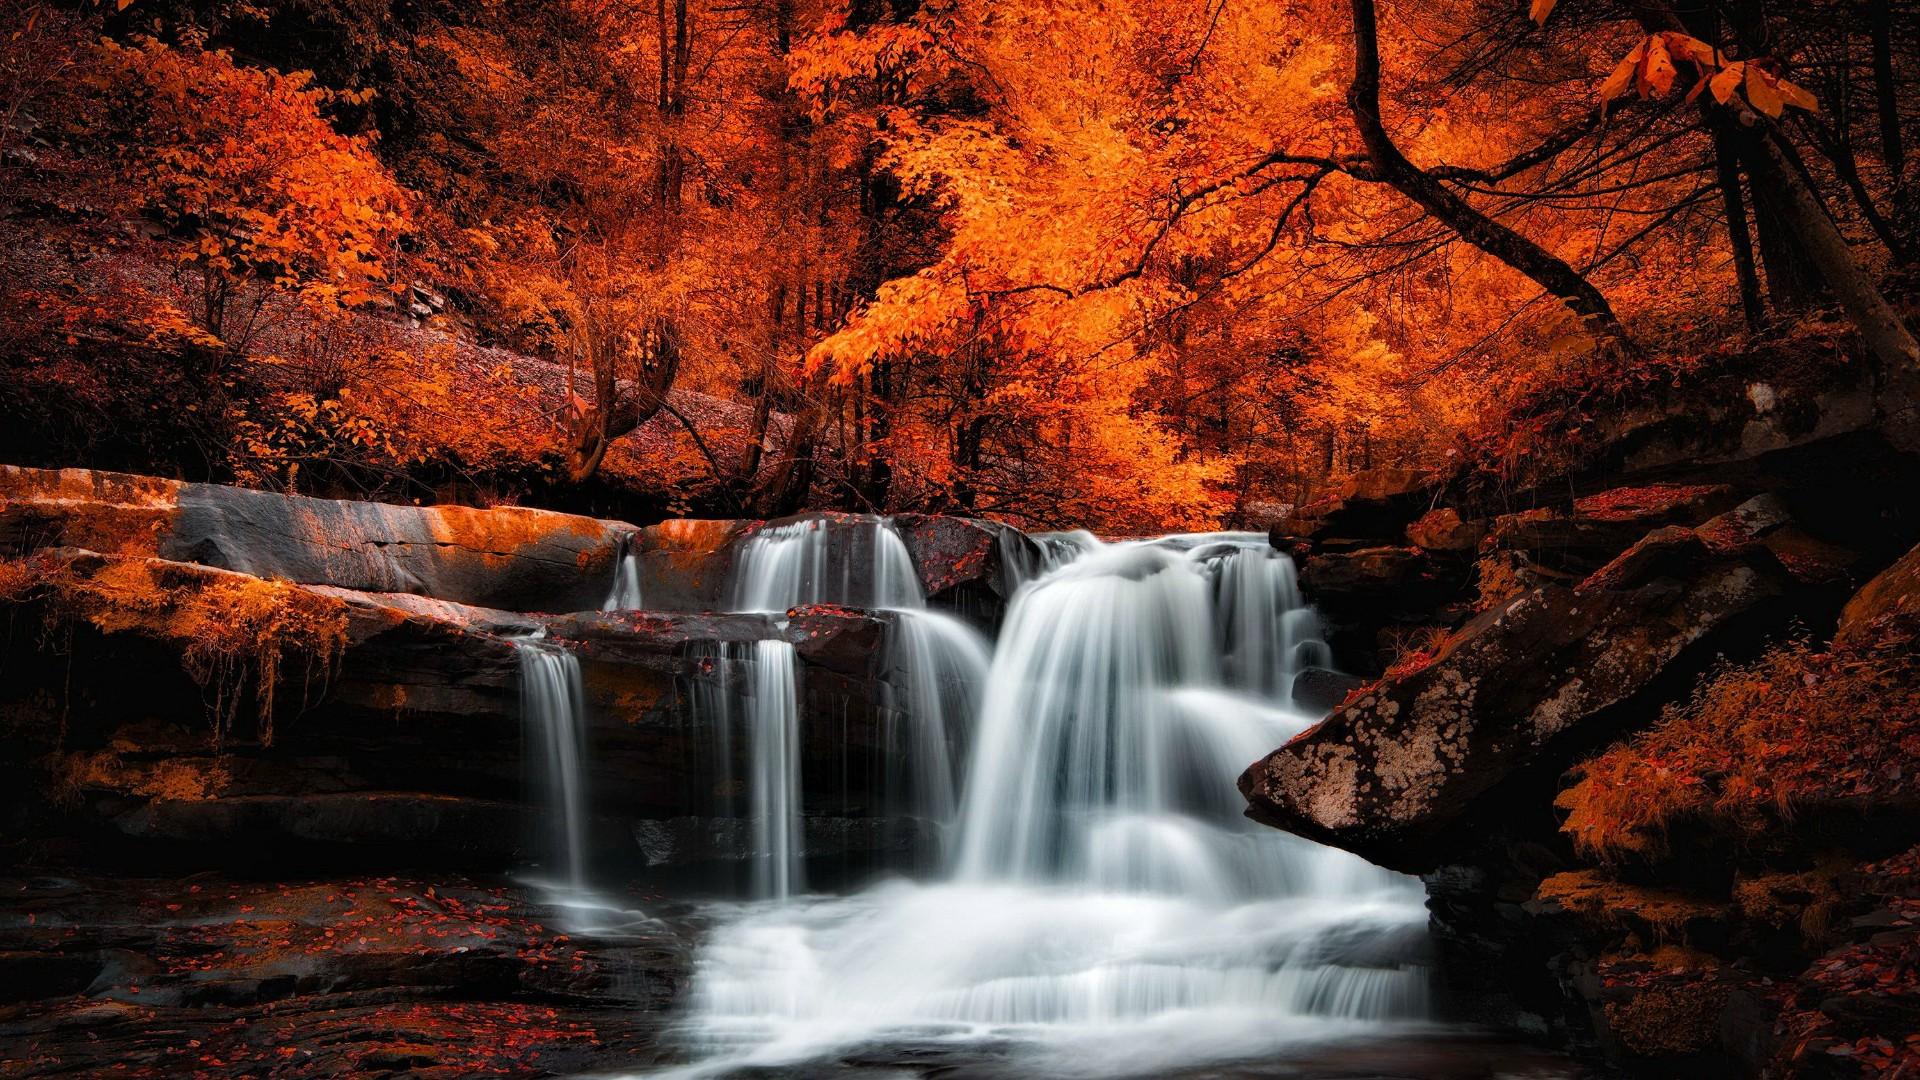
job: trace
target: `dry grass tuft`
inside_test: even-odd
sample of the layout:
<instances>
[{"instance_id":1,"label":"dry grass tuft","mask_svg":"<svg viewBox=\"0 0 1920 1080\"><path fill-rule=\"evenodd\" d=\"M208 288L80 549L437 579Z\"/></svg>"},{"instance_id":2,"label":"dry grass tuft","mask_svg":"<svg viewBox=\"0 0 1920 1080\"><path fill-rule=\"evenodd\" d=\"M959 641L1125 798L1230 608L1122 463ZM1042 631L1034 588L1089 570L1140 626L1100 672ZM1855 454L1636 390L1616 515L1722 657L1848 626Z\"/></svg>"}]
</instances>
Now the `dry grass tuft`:
<instances>
[{"instance_id":1,"label":"dry grass tuft","mask_svg":"<svg viewBox=\"0 0 1920 1080\"><path fill-rule=\"evenodd\" d=\"M263 744L271 744L277 696L285 675L299 668L304 702L316 682L323 683L346 646L346 604L296 585L159 560L69 553L0 563L0 587L30 574L31 581L8 589L0 599L43 601L49 627L84 623L106 635L133 634L179 649L183 669L206 691L217 744L231 732L244 702L253 701L257 735Z\"/></svg>"},{"instance_id":2,"label":"dry grass tuft","mask_svg":"<svg viewBox=\"0 0 1920 1080\"><path fill-rule=\"evenodd\" d=\"M1756 837L1793 815L1797 803L1904 796L1913 790L1915 762L1920 760L1920 671L1916 671L1914 639L1820 653L1802 642L1776 646L1753 664L1723 667L1703 681L1690 702L1668 707L1658 725L1579 767L1578 780L1555 801L1568 815L1562 827L1583 854L1603 861L1662 851L1669 826L1680 819L1707 821L1723 832Z\"/></svg>"}]
</instances>

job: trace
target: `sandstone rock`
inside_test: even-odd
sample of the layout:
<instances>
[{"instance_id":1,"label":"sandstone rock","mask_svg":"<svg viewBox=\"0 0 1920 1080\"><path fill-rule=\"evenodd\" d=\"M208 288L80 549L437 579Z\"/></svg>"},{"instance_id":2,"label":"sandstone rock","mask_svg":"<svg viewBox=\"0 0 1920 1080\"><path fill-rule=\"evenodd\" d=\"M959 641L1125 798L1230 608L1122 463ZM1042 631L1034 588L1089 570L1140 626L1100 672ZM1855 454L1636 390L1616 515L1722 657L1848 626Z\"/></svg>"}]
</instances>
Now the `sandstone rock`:
<instances>
[{"instance_id":1,"label":"sandstone rock","mask_svg":"<svg viewBox=\"0 0 1920 1080\"><path fill-rule=\"evenodd\" d=\"M611 585L616 557L632 527L596 519L522 508L420 507L320 499L204 484L192 484L84 470L44 470L0 466L0 545L14 549L67 546L121 554L149 555L299 583L377 592L412 593L448 601L516 610L572 610L599 606Z\"/></svg>"},{"instance_id":2,"label":"sandstone rock","mask_svg":"<svg viewBox=\"0 0 1920 1080\"><path fill-rule=\"evenodd\" d=\"M1735 623L1748 633L1781 623L1784 614L1773 610L1792 580L1771 553L1755 544L1718 548L1693 530L1675 529L1649 546L1644 557L1629 555L1576 588L1542 587L1485 613L1452 635L1425 666L1398 673L1248 769L1239 782L1256 820L1357 852L1384 865L1418 872L1443 864L1464 840L1455 825L1496 814L1486 800L1503 782L1523 770L1563 768L1575 750L1616 733L1631 711L1618 708L1670 671L1692 670L1709 659L1719 636Z\"/></svg>"},{"instance_id":3,"label":"sandstone rock","mask_svg":"<svg viewBox=\"0 0 1920 1080\"><path fill-rule=\"evenodd\" d=\"M1432 552L1459 554L1470 553L1478 548L1487 531L1487 523L1478 520L1463 521L1458 511L1451 507L1441 507L1427 512L1406 527L1406 537L1413 546Z\"/></svg>"}]
</instances>

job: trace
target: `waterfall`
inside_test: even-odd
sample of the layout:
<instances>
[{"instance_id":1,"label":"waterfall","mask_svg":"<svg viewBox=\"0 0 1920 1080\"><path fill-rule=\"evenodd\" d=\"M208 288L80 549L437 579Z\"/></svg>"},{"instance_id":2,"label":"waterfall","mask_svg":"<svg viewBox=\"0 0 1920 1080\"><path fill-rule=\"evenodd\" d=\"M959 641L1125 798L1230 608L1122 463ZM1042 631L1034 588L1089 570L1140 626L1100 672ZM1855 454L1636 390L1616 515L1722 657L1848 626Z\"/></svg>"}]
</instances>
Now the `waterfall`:
<instances>
[{"instance_id":1,"label":"waterfall","mask_svg":"<svg viewBox=\"0 0 1920 1080\"><path fill-rule=\"evenodd\" d=\"M734 584L734 607L741 611L780 613L808 604L832 604L891 613L879 680L884 717L882 779L884 808L897 815L948 825L956 818L964 740L987 669L989 647L979 633L948 614L931 611L908 548L889 519L870 516L830 514L763 528L742 543ZM793 821L796 838L800 816L797 765L791 775L767 759L780 748L766 726L750 723L753 768L749 783L756 825L773 817Z\"/></svg>"},{"instance_id":2,"label":"waterfall","mask_svg":"<svg viewBox=\"0 0 1920 1080\"><path fill-rule=\"evenodd\" d=\"M743 542L735 578L733 610L742 611L783 612L800 605L829 604L868 609L925 607L925 597L912 559L902 539L886 519L860 515L834 515L808 518L762 528Z\"/></svg>"},{"instance_id":3,"label":"waterfall","mask_svg":"<svg viewBox=\"0 0 1920 1080\"><path fill-rule=\"evenodd\" d=\"M632 534L625 534L620 539L616 558L614 579L607 598L602 605L602 611L642 610L644 606L640 572L640 556L634 545L637 538Z\"/></svg>"},{"instance_id":4,"label":"waterfall","mask_svg":"<svg viewBox=\"0 0 1920 1080\"><path fill-rule=\"evenodd\" d=\"M528 745L534 749L535 777L547 804L552 810L553 825L549 848L553 859L548 871L558 877L555 884L565 892L577 896L586 894L587 804L582 762L585 754L584 692L578 659L569 652L532 637L514 640L520 666L522 719Z\"/></svg>"},{"instance_id":5,"label":"waterfall","mask_svg":"<svg viewBox=\"0 0 1920 1080\"><path fill-rule=\"evenodd\" d=\"M693 1051L715 1070L794 1064L860 1046L977 1042L1030 1055L1029 1074L1138 1075L1270 1052L1311 1039L1379 1033L1426 1016L1425 901L1417 882L1243 819L1233 780L1246 765L1316 720L1291 708L1286 690L1300 664L1325 660L1315 618L1301 602L1291 563L1254 534L1216 534L1107 545L1085 537L1042 548L1044 565L1025 566L971 719L967 763L949 797L935 778L919 777L933 808L952 797L959 839L940 881L881 883L861 893L742 910L722 920L698 957L686 1031ZM787 580L835 581L832 554L780 552ZM954 739L908 749L937 773ZM919 647L911 615L890 648L901 656ZM777 541L801 547L811 534L791 531Z\"/></svg>"},{"instance_id":6,"label":"waterfall","mask_svg":"<svg viewBox=\"0 0 1920 1080\"><path fill-rule=\"evenodd\" d=\"M788 898L801 884L802 835L799 809L800 771L795 652L785 641L764 640L754 643L754 679L745 722L755 749L752 784L755 851L763 854L757 862L756 889L759 895L780 899Z\"/></svg>"},{"instance_id":7,"label":"waterfall","mask_svg":"<svg viewBox=\"0 0 1920 1080\"><path fill-rule=\"evenodd\" d=\"M700 657L714 674L695 683L691 704L697 715L711 723L714 732L715 790L731 794L735 789L734 761L744 757L747 767L737 778L745 792L751 868L750 894L757 899L783 900L804 887L802 822L800 812L800 757L797 660L793 646L777 638L746 642L725 642L703 648Z\"/></svg>"},{"instance_id":8,"label":"waterfall","mask_svg":"<svg viewBox=\"0 0 1920 1080\"><path fill-rule=\"evenodd\" d=\"M879 683L885 713L883 791L888 811L948 825L956 821L966 741L990 664L989 645L977 631L953 616L924 609L894 609L886 646L887 671Z\"/></svg>"}]
</instances>

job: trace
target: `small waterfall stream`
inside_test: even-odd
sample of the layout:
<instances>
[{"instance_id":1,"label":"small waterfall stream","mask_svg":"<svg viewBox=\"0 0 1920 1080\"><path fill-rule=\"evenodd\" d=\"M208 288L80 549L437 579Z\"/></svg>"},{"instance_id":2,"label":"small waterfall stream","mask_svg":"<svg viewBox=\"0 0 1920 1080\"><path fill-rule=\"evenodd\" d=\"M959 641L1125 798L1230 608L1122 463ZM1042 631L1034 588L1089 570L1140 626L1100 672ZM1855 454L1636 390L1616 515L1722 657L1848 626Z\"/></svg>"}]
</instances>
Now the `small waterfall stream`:
<instances>
[{"instance_id":1,"label":"small waterfall stream","mask_svg":"<svg viewBox=\"0 0 1920 1080\"><path fill-rule=\"evenodd\" d=\"M638 537L626 535L620 539L615 566L615 577L607 598L601 608L605 611L620 611L641 610L645 606L642 592L640 554L634 547Z\"/></svg>"},{"instance_id":2,"label":"small waterfall stream","mask_svg":"<svg viewBox=\"0 0 1920 1080\"><path fill-rule=\"evenodd\" d=\"M572 654L532 636L515 641L520 666L522 715L527 746L531 747L536 784L553 816L552 834L546 847L553 854L547 870L557 891L578 898L587 893L587 803L583 767L585 751L584 694L579 663Z\"/></svg>"}]
</instances>

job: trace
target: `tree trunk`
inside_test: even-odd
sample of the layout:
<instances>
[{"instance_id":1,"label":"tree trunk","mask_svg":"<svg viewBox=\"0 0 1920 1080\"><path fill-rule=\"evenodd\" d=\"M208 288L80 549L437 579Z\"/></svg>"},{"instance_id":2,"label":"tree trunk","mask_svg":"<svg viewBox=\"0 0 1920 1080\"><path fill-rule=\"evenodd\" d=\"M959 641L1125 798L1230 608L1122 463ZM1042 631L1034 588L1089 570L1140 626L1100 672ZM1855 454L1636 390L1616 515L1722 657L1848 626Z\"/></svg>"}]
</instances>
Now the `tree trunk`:
<instances>
[{"instance_id":1,"label":"tree trunk","mask_svg":"<svg viewBox=\"0 0 1920 1080\"><path fill-rule=\"evenodd\" d=\"M1784 238L1794 241L1795 254L1824 279L1860 333L1875 357L1889 367L1920 364L1920 346L1861 265L1811 190L1776 144L1777 134L1769 132L1748 142L1743 158L1756 193L1769 192L1768 200Z\"/></svg>"},{"instance_id":2,"label":"tree trunk","mask_svg":"<svg viewBox=\"0 0 1920 1080\"><path fill-rule=\"evenodd\" d=\"M1738 155L1733 136L1721 125L1715 124L1714 141L1718 181L1723 197L1729 242L1736 273L1744 319L1749 330L1758 331L1765 324L1765 311L1755 264L1752 241L1742 188Z\"/></svg>"},{"instance_id":3,"label":"tree trunk","mask_svg":"<svg viewBox=\"0 0 1920 1080\"><path fill-rule=\"evenodd\" d=\"M1523 274L1566 303L1587 322L1591 331L1624 344L1626 335L1608 301L1583 275L1543 248L1486 215L1407 159L1386 130L1380 114L1379 96L1381 76L1376 13L1373 0L1352 0L1355 41L1355 67L1347 98L1367 154L1380 179L1394 187L1471 244Z\"/></svg>"},{"instance_id":4,"label":"tree trunk","mask_svg":"<svg viewBox=\"0 0 1920 1080\"><path fill-rule=\"evenodd\" d=\"M1894 186L1899 187L1904 169L1905 151L1898 106L1898 90L1892 59L1891 33L1892 27L1891 0L1872 0L1869 6L1872 47L1872 63L1882 154Z\"/></svg>"},{"instance_id":5,"label":"tree trunk","mask_svg":"<svg viewBox=\"0 0 1920 1080\"><path fill-rule=\"evenodd\" d=\"M1762 173L1751 164L1760 153L1756 149L1765 137L1750 135L1743 140L1742 156L1753 178L1754 214L1769 301L1776 312L1783 315L1797 314L1818 306L1825 298L1825 291L1802 238L1789 222L1792 211L1790 194L1759 180ZM1820 217L1827 219L1823 209Z\"/></svg>"},{"instance_id":6,"label":"tree trunk","mask_svg":"<svg viewBox=\"0 0 1920 1080\"><path fill-rule=\"evenodd\" d=\"M1909 379L1913 365L1920 365L1920 346L1856 258L1795 162L1779 131L1763 118L1745 110L1736 97L1728 109L1728 121L1753 130L1755 135L1739 140L1740 155L1751 183L1764 261L1770 248L1791 267L1808 269L1817 281L1824 278L1876 359L1899 379ZM1647 3L1635 11L1646 33L1688 29L1670 6ZM1773 261L1768 261L1769 290L1775 289Z\"/></svg>"}]
</instances>

